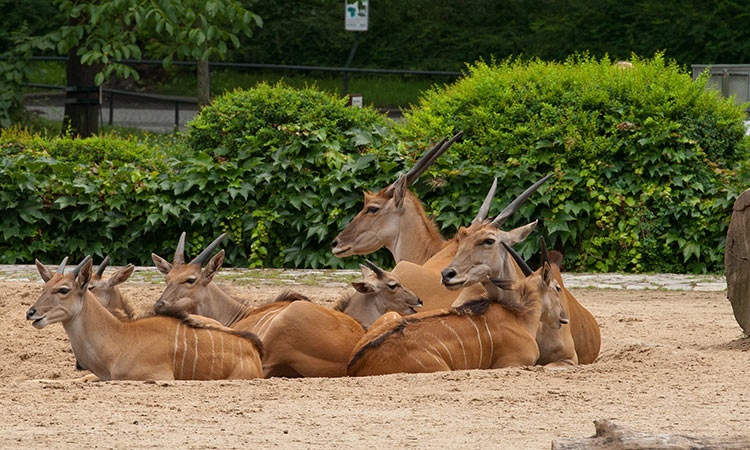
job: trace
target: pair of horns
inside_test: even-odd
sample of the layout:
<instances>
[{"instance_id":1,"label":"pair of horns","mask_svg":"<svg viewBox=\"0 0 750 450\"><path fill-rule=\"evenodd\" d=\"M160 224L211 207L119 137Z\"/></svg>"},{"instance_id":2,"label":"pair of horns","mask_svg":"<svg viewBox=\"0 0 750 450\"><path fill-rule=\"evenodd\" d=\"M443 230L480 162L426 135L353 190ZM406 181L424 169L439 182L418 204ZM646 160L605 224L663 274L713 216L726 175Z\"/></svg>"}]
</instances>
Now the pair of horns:
<instances>
[{"instance_id":1,"label":"pair of horns","mask_svg":"<svg viewBox=\"0 0 750 450\"><path fill-rule=\"evenodd\" d=\"M504 223L511 215L515 213L524 202L544 183L554 174L550 173L532 185L501 211L500 214L493 219L492 224L498 227ZM473 222L481 222L487 218L492 199L494 198L497 187L497 178L495 178L492 185L485 198L480 208L478 213Z\"/></svg>"},{"instance_id":2,"label":"pair of horns","mask_svg":"<svg viewBox=\"0 0 750 450\"><path fill-rule=\"evenodd\" d=\"M99 265L96 273L99 277L103 276L104 272L110 261L110 257L109 255L104 258L104 259Z\"/></svg>"},{"instance_id":3,"label":"pair of horns","mask_svg":"<svg viewBox=\"0 0 750 450\"><path fill-rule=\"evenodd\" d=\"M416 181L451 145L462 137L464 131L458 131L451 139L444 138L423 155L406 174L401 176L406 179L406 183L409 187L416 182ZM396 184L394 182L388 189L394 189Z\"/></svg>"},{"instance_id":4,"label":"pair of horns","mask_svg":"<svg viewBox=\"0 0 750 450\"><path fill-rule=\"evenodd\" d=\"M228 234L225 232L217 238L188 264L195 264L204 265L209 259L217 247ZM174 265L185 263L185 257L184 253L186 234L184 231L180 236L173 260Z\"/></svg>"},{"instance_id":5,"label":"pair of horns","mask_svg":"<svg viewBox=\"0 0 750 450\"><path fill-rule=\"evenodd\" d=\"M80 271L87 262L91 260L91 256L87 255L74 269L72 273L74 277L77 276ZM58 273L63 274L67 263L70 258L66 256L62 261L57 270Z\"/></svg>"},{"instance_id":6,"label":"pair of horns","mask_svg":"<svg viewBox=\"0 0 750 450\"><path fill-rule=\"evenodd\" d=\"M509 252L524 274L527 277L533 273L533 271L528 265L526 261L511 247L506 242L502 242L502 244L508 252ZM540 237L541 257L541 264L544 265L544 263L549 263L549 254L547 250L546 243L543 237Z\"/></svg>"},{"instance_id":7,"label":"pair of horns","mask_svg":"<svg viewBox=\"0 0 750 450\"><path fill-rule=\"evenodd\" d=\"M379 267L369 260L365 258L365 265L374 272L377 277L381 279L384 274L384 270Z\"/></svg>"}]
</instances>

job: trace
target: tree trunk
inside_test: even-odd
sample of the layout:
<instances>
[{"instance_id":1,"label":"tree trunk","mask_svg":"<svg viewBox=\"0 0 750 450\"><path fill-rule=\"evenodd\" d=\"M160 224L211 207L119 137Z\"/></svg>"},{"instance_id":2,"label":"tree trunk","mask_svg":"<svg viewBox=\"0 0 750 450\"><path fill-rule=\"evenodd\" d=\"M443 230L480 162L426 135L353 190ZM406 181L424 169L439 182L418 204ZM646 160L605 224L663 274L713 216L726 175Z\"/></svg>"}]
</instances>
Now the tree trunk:
<instances>
[{"instance_id":1,"label":"tree trunk","mask_svg":"<svg viewBox=\"0 0 750 450\"><path fill-rule=\"evenodd\" d=\"M95 77L101 67L97 65L83 65L77 52L78 48L74 48L69 51L66 72L66 87L65 106L62 131L62 136L81 137L88 137L98 133L99 129L100 103L99 89L95 83ZM71 18L71 25L76 25L76 21L83 20Z\"/></svg>"},{"instance_id":2,"label":"tree trunk","mask_svg":"<svg viewBox=\"0 0 750 450\"><path fill-rule=\"evenodd\" d=\"M197 82L197 101L199 109L210 104L210 78L209 61L198 61L196 70Z\"/></svg>"},{"instance_id":3,"label":"tree trunk","mask_svg":"<svg viewBox=\"0 0 750 450\"><path fill-rule=\"evenodd\" d=\"M727 284L727 296L731 304L735 318L745 334L750 336L750 189L743 192L735 201L726 238L724 261Z\"/></svg>"}]
</instances>

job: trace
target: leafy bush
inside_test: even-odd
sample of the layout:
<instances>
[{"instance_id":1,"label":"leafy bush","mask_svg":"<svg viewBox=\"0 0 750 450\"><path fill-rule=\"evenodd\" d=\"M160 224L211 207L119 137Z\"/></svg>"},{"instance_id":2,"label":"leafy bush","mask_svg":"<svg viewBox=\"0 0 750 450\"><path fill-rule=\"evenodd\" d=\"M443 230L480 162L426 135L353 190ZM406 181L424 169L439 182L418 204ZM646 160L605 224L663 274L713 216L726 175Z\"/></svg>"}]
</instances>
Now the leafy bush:
<instances>
[{"instance_id":1,"label":"leafy bush","mask_svg":"<svg viewBox=\"0 0 750 450\"><path fill-rule=\"evenodd\" d=\"M723 268L723 243L734 199L747 185L748 140L743 126L744 110L706 87L706 78L696 82L658 54L651 60L634 57L631 68L618 67L606 58L598 61L585 55L571 58L563 63L511 60L489 64L480 62L470 67L470 74L452 85L428 91L397 130L404 139L414 141L444 135L447 130L465 130L465 139L438 162L441 167L460 167L464 177L478 170L496 172L507 191L497 197L506 205L515 194L551 170L557 175L522 208L511 226L541 218L540 232L551 245L565 253L567 266L575 270L606 271L714 272ZM422 197L445 228L455 227L455 198L466 188L459 186L446 196L444 191ZM529 239L520 249L528 257L538 245ZM477 170L471 164L480 164L486 167Z\"/></svg>"},{"instance_id":2,"label":"leafy bush","mask_svg":"<svg viewBox=\"0 0 750 450\"><path fill-rule=\"evenodd\" d=\"M251 90L227 93L197 115L187 136L168 136L108 134L83 140L44 136L15 128L0 131L0 223L3 235L0 254L2 263L57 262L65 256L111 255L116 264L149 264L151 251L168 257L181 231L188 231L188 254L195 254L223 230L232 234L226 243L227 265L251 267L341 267L359 262L333 258L329 243L361 207L362 191L380 188L394 181L399 170L410 167L425 146L461 129L466 133L414 187L448 236L470 220L495 175L502 183L491 215L548 172L556 174L505 226L509 228L540 218L539 233L565 254L568 267L579 271L720 272L731 205L750 177L750 151L744 134L742 109L706 88L706 79L695 82L658 56L651 60L634 59L631 70L581 56L561 64L514 60L471 66L469 75L452 85L431 90L401 123L394 125L373 110L346 107L343 99L314 90L262 84ZM534 239L528 239L519 249L528 257L538 249ZM391 264L382 252L373 259Z\"/></svg>"},{"instance_id":3,"label":"leafy bush","mask_svg":"<svg viewBox=\"0 0 750 450\"><path fill-rule=\"evenodd\" d=\"M349 108L343 99L311 88L293 89L280 84L273 86L263 83L250 90L238 90L219 97L190 123L188 142L197 157L176 167L174 173L162 176L163 183L172 183L172 204L190 217L190 227L220 228L231 232L233 243L226 248L232 261L246 261L249 266L280 267L284 266L333 267L343 264L330 253L330 242L359 208L362 188L385 185L399 151L394 142L388 120L370 108Z\"/></svg>"},{"instance_id":4,"label":"leafy bush","mask_svg":"<svg viewBox=\"0 0 750 450\"><path fill-rule=\"evenodd\" d=\"M154 162L155 158L153 151L137 142L100 137L75 141L61 138L48 139L16 129L1 131L0 140L2 165L0 171L0 221L3 231L3 239L0 245L0 257L4 263L30 262L37 258L45 262L56 262L67 256L74 258L90 253L99 255L114 254L121 263L130 262L143 263L153 249L151 239L159 234L145 225L143 211L148 205L149 194L144 187L166 166Z\"/></svg>"}]
</instances>

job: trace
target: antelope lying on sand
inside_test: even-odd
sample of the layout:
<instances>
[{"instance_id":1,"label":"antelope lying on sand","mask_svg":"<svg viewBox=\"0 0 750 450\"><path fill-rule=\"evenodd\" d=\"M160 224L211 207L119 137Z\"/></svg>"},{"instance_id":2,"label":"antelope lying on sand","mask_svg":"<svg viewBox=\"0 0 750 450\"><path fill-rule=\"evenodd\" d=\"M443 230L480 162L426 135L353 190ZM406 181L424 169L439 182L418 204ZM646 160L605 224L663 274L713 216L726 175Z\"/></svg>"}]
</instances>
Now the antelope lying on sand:
<instances>
[{"instance_id":1,"label":"antelope lying on sand","mask_svg":"<svg viewBox=\"0 0 750 450\"><path fill-rule=\"evenodd\" d=\"M91 278L92 260L87 256L70 274L64 274L66 258L54 274L37 260L36 265L45 284L43 293L27 312L26 317L38 330L52 323L61 322L69 338L74 354L81 364L103 380L158 380L191 379L201 380L218 379L256 378L262 376L260 355L262 346L256 335L229 330L198 327L173 317L156 316L132 321L121 321L108 312L87 288Z\"/></svg>"},{"instance_id":2,"label":"antelope lying on sand","mask_svg":"<svg viewBox=\"0 0 750 450\"><path fill-rule=\"evenodd\" d=\"M451 307L459 297L474 299L483 294L483 289L481 285L467 285L458 290L448 290L441 283L441 271L448 265L455 255L458 247L457 236L454 236L443 249L434 255L422 266L404 261L398 263L392 272L402 280L411 289L422 298L425 304L425 310ZM524 201L553 175L549 174L531 186L512 202L494 219L498 227L504 223L520 206ZM480 222L486 219L497 188L497 179L495 179L473 222ZM535 221L507 232L508 236L519 242L526 238L538 223ZM503 274L503 278L516 279L522 276L517 267L513 267L512 263Z\"/></svg>"},{"instance_id":3,"label":"antelope lying on sand","mask_svg":"<svg viewBox=\"0 0 750 450\"><path fill-rule=\"evenodd\" d=\"M88 288L100 301L104 307L117 317L123 320L132 320L136 318L136 312L133 306L123 295L118 286L127 280L132 274L135 268L131 263L115 271L107 277L103 277L104 272L110 261L110 257L107 255L89 281Z\"/></svg>"},{"instance_id":4,"label":"antelope lying on sand","mask_svg":"<svg viewBox=\"0 0 750 450\"><path fill-rule=\"evenodd\" d=\"M151 255L156 267L167 276L167 287L153 308L158 313L179 310L183 312L207 316L235 329L251 331L257 334L264 343L263 371L265 376L304 377L325 377L344 376L351 351L364 333L366 327L387 311L395 311L401 314L411 314L421 303L416 296L401 286L397 279L370 263L368 268L363 268L363 282L354 284L356 291L337 305L338 311L306 300L298 294L282 295L279 300L257 308L250 307L228 295L212 281L222 264L224 256L223 250L209 260L210 256L225 235L220 236L197 257L186 264L184 256L184 232L178 244L172 265L157 255Z\"/></svg>"},{"instance_id":5,"label":"antelope lying on sand","mask_svg":"<svg viewBox=\"0 0 750 450\"><path fill-rule=\"evenodd\" d=\"M350 360L347 373L352 376L360 376L407 372L413 373L451 370L499 368L515 366L534 365L540 356L535 337L541 322L559 327L565 318L560 301L561 290L553 276L549 263L545 261L538 271L523 279L515 281L495 281L504 289L509 289L503 295L480 299L449 310L423 312L397 320L393 319L372 329L357 345Z\"/></svg>"},{"instance_id":6,"label":"antelope lying on sand","mask_svg":"<svg viewBox=\"0 0 750 450\"><path fill-rule=\"evenodd\" d=\"M458 247L454 258L442 272L442 282L448 289L458 289L480 283L486 283L489 278L517 279L525 275L507 248L518 241L517 236L500 229L496 220L476 220L468 227L460 228L456 236ZM541 353L539 364L561 365L593 362L598 355L601 339L598 324L594 318L563 285L558 260L549 268L563 291L562 303L569 316L570 325L551 329L541 326L537 338ZM546 254L546 248L543 244L543 259L549 260Z\"/></svg>"},{"instance_id":7,"label":"antelope lying on sand","mask_svg":"<svg viewBox=\"0 0 750 450\"><path fill-rule=\"evenodd\" d=\"M397 264L391 272L406 286L422 298L425 310L449 307L460 293L445 289L440 283L440 271L452 260L456 247L455 239L447 240L441 235L435 222L426 215L420 201L408 188L447 148L461 136L461 131L448 141L443 140L426 153L407 174L401 176L392 184L376 193L365 192L363 208L332 242L332 253L339 258L356 254L365 255L384 247L390 250ZM528 189L509 205L498 217L509 218L531 194L553 175L549 174ZM468 296L474 298L481 293L481 287L469 288ZM482 208L485 219L488 206Z\"/></svg>"}]
</instances>

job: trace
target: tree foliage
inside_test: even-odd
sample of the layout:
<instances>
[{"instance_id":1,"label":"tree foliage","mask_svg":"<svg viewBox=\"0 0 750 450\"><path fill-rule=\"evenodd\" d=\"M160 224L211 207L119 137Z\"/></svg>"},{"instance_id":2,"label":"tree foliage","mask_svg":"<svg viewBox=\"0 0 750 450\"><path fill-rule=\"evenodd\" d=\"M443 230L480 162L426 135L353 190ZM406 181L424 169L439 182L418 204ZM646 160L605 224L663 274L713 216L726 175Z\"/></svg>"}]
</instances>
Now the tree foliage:
<instances>
[{"instance_id":1,"label":"tree foliage","mask_svg":"<svg viewBox=\"0 0 750 450\"><path fill-rule=\"evenodd\" d=\"M402 69L443 70L463 70L467 63L518 56L563 61L570 55L585 52L599 58L606 56L615 60L629 59L632 54L649 55L659 52L680 65L726 63L750 63L750 30L746 25L750 17L746 3L738 0L690 0L678 3L655 0L638 0L631 2L616 0L468 0L459 2L448 0L378 0L369 3L369 30L361 34L353 66ZM246 62L342 66L354 41L353 33L343 30L343 3L303 0L299 1L263 2L256 5L255 12L264 18L265 27L233 53L234 60Z\"/></svg>"},{"instance_id":2,"label":"tree foliage","mask_svg":"<svg viewBox=\"0 0 750 450\"><path fill-rule=\"evenodd\" d=\"M262 25L260 18L245 8L236 0L187 1L165 0L120 0L86 2L74 0L54 0L66 22L45 34L32 37L22 41L20 37L14 37L17 46L8 50L4 56L6 61L0 67L0 84L4 84L13 97L8 99L0 97L0 126L7 126L15 109L25 81L25 66L28 60L29 48L54 51L59 54L69 56L67 85L71 89L100 85L113 76L138 78L138 73L126 60L139 60L143 57L142 39L155 39L165 44L161 45L165 65L169 65L175 57L206 62L212 56L222 57L228 53L227 41L239 46L239 35L251 36L252 25ZM75 101L66 102L65 114L73 125L93 122L83 116L91 116L90 108L77 106ZM204 71L199 78L199 86L205 86L202 93L208 90L208 72ZM85 130L82 134L87 136L96 132L96 126ZM88 66L94 67L93 78L89 73ZM73 135L80 131L74 129Z\"/></svg>"},{"instance_id":3,"label":"tree foliage","mask_svg":"<svg viewBox=\"0 0 750 450\"><path fill-rule=\"evenodd\" d=\"M701 272L721 270L723 262L723 242L734 199L746 188L749 147L743 124L745 111L706 86L706 78L694 82L673 63L666 63L661 54L649 60L633 57L633 68L621 68L607 59L597 60L589 56L574 56L561 63L510 59L490 64L478 63L470 67L470 73L455 84L430 91L406 117L398 132L406 140L422 140L445 134L446 130L465 130L465 141L454 146L439 163L457 170L473 171L464 161L482 165L501 179L507 191L499 197L507 204L519 190L550 171L557 174L540 195L532 196L513 223L517 224L541 218L540 231L553 246L565 254L567 266L575 270L616 271ZM444 227L456 225L444 219L444 211L455 211L454 201L460 194L450 189L424 198ZM526 256L530 255L532 243L521 246Z\"/></svg>"}]
</instances>

